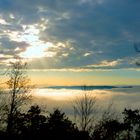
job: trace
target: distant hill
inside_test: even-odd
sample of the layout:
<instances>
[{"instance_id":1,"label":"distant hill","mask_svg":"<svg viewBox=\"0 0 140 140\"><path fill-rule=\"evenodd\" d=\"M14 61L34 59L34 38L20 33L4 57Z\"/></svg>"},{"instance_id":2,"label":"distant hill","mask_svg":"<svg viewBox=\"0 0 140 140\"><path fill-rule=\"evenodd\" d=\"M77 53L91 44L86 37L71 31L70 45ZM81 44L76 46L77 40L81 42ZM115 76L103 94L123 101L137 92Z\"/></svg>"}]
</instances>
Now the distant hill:
<instances>
[{"instance_id":1,"label":"distant hill","mask_svg":"<svg viewBox=\"0 0 140 140\"><path fill-rule=\"evenodd\" d=\"M84 89L84 86L50 86L46 88L59 89L67 89L76 90L80 90ZM91 90L102 89L106 89L119 88L118 86L86 86L85 89L87 90Z\"/></svg>"}]
</instances>

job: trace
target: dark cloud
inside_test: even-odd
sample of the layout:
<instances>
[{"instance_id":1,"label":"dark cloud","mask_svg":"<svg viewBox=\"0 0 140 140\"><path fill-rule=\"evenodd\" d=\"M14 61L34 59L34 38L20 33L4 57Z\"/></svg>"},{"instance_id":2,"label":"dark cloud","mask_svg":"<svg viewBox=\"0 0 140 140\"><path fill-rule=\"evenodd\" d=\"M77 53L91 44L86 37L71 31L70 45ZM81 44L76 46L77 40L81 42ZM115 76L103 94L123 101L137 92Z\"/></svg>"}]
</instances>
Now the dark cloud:
<instances>
[{"instance_id":1,"label":"dark cloud","mask_svg":"<svg viewBox=\"0 0 140 140\"><path fill-rule=\"evenodd\" d=\"M85 67L89 65L96 65L101 64L104 60L108 62L116 61L121 60L119 64L114 66L109 66L105 68L123 68L135 67L135 64L131 62L138 56L133 47L133 43L139 41L140 35L140 14L139 16L140 10L140 2L137 0L133 1L131 0L125 1L117 0L119 1L111 0L79 0L75 1L69 0L60 0L62 1L54 0L39 0L13 0L15 1L7 0L0 0L0 19L4 19L7 24L0 24L0 41L3 51L6 49L8 54L14 55L15 51L12 51L18 47L22 48L18 53L22 52L29 46L28 42L24 41L11 40L7 33L3 31L23 33L25 29L22 27L25 25L41 25L43 20L48 20L47 24L43 23L46 29L40 30L39 37L40 41L47 42L64 42L71 41L67 47L59 49L50 48L49 51L57 53L51 58L46 58L38 59L34 60L33 65L38 68L41 61L47 65L42 67L47 68ZM69 45L74 49L70 49ZM89 68L93 69L96 67L91 67ZM104 68L102 66L99 68Z\"/></svg>"}]
</instances>

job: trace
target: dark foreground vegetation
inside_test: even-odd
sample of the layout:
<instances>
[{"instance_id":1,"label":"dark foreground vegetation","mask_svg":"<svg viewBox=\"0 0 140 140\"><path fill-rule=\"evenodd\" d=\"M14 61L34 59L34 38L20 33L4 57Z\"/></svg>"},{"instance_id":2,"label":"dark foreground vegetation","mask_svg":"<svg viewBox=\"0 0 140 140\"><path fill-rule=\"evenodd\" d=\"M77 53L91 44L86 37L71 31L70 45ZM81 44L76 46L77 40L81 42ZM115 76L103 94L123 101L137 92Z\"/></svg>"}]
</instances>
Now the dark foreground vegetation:
<instances>
[{"instance_id":1,"label":"dark foreground vegetation","mask_svg":"<svg viewBox=\"0 0 140 140\"><path fill-rule=\"evenodd\" d=\"M30 107L30 108L26 113L22 113L18 112L14 115L12 128L7 132L3 130L0 131L0 140L12 139L17 140L21 140L42 139L49 140L139 140L140 138L140 111L136 110L126 109L122 112L123 117L122 121L117 118L111 117L109 114L104 116L100 121L96 122L93 128L88 131L84 131L77 127L77 125L70 120L62 111L58 109L54 109L54 111L46 116L46 114L43 115L41 110L39 106L35 105Z\"/></svg>"}]
</instances>

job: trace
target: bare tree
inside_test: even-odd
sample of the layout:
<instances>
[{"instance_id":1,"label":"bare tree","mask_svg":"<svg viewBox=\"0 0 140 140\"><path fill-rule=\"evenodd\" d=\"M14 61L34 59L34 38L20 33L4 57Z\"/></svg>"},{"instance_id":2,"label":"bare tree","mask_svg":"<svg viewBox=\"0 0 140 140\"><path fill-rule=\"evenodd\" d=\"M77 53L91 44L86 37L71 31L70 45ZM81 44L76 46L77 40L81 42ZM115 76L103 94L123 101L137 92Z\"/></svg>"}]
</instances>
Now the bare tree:
<instances>
[{"instance_id":1,"label":"bare tree","mask_svg":"<svg viewBox=\"0 0 140 140\"><path fill-rule=\"evenodd\" d=\"M73 108L74 109L75 123L76 121L79 125L79 127L82 131L86 131L90 132L90 131L93 127L94 116L96 111L95 102L96 104L96 98L91 95L91 91L86 88L88 87L84 86L83 87L83 91L81 99L80 97L75 100Z\"/></svg>"},{"instance_id":2,"label":"bare tree","mask_svg":"<svg viewBox=\"0 0 140 140\"><path fill-rule=\"evenodd\" d=\"M14 123L14 118L16 114L19 110L22 104L27 100L30 98L30 94L31 86L29 85L29 81L30 81L28 77L27 76L26 71L27 67L27 63L23 62L21 61L23 60L16 60L15 62L11 62L10 64L10 68L8 69L7 73L6 73L9 78L9 79L6 83L8 87L8 92L10 96L10 100L8 113L7 122L7 126L6 130L9 134L10 133L13 127Z\"/></svg>"}]
</instances>

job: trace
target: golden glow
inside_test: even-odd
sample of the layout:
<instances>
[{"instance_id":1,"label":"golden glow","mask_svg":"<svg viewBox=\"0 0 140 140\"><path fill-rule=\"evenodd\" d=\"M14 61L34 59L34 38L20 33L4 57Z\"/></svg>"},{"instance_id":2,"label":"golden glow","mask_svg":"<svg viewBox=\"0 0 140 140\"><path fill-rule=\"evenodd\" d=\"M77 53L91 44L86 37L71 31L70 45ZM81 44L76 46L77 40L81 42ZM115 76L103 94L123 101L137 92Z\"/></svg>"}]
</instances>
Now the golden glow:
<instances>
[{"instance_id":1,"label":"golden glow","mask_svg":"<svg viewBox=\"0 0 140 140\"><path fill-rule=\"evenodd\" d=\"M35 71L35 70L29 72L29 75L33 84L34 84L37 86L54 86L58 85L62 86L81 85L133 85L138 85L139 82L140 84L139 72L137 72L134 70L123 70L117 71L119 70L109 71L78 71L78 72L66 70L62 71L45 70ZM119 74L121 73L125 73L124 76ZM127 79L125 74L129 75L128 76ZM130 76L134 73L134 77ZM40 79L42 80L39 80Z\"/></svg>"}]
</instances>

